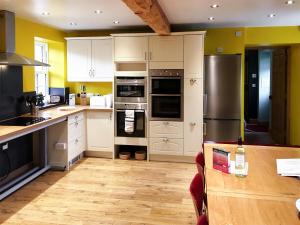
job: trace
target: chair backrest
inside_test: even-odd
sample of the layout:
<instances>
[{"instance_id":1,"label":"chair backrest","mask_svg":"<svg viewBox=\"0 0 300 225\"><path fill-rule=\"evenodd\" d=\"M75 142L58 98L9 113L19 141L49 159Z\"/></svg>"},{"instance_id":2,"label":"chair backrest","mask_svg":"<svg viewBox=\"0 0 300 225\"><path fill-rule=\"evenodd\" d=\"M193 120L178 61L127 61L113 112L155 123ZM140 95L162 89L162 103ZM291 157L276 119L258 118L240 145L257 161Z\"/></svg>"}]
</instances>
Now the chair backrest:
<instances>
[{"instance_id":1,"label":"chair backrest","mask_svg":"<svg viewBox=\"0 0 300 225\"><path fill-rule=\"evenodd\" d=\"M199 173L204 173L204 171L205 161L203 152L199 152L196 157L195 160L197 167Z\"/></svg>"},{"instance_id":2,"label":"chair backrest","mask_svg":"<svg viewBox=\"0 0 300 225\"><path fill-rule=\"evenodd\" d=\"M202 215L198 218L197 225L208 225L208 223L207 216L203 214L204 215Z\"/></svg>"},{"instance_id":3,"label":"chair backrest","mask_svg":"<svg viewBox=\"0 0 300 225\"><path fill-rule=\"evenodd\" d=\"M190 185L190 192L192 196L194 204L197 217L201 215L202 214L204 195L204 178L203 173L197 173L194 177Z\"/></svg>"}]
</instances>

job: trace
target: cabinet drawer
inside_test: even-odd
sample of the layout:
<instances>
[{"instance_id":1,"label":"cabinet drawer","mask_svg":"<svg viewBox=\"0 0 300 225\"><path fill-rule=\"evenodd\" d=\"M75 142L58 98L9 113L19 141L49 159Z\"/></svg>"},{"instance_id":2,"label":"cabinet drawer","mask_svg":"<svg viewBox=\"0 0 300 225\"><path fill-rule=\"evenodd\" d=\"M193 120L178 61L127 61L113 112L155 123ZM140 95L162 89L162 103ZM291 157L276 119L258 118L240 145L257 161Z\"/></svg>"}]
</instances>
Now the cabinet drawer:
<instances>
[{"instance_id":1,"label":"cabinet drawer","mask_svg":"<svg viewBox=\"0 0 300 225\"><path fill-rule=\"evenodd\" d=\"M72 160L73 159L80 154L85 150L85 142L83 137L78 137L68 142L68 161Z\"/></svg>"},{"instance_id":2,"label":"cabinet drawer","mask_svg":"<svg viewBox=\"0 0 300 225\"><path fill-rule=\"evenodd\" d=\"M79 113L68 116L68 123L69 125L73 123L78 122L84 119L84 112L80 112L82 113Z\"/></svg>"},{"instance_id":3,"label":"cabinet drawer","mask_svg":"<svg viewBox=\"0 0 300 225\"><path fill-rule=\"evenodd\" d=\"M150 121L150 137L152 138L156 137L167 138L183 138L183 122L179 122L161 121Z\"/></svg>"},{"instance_id":4,"label":"cabinet drawer","mask_svg":"<svg viewBox=\"0 0 300 225\"><path fill-rule=\"evenodd\" d=\"M173 155L183 155L183 139L156 138L150 138L150 154L154 154Z\"/></svg>"},{"instance_id":5,"label":"cabinet drawer","mask_svg":"<svg viewBox=\"0 0 300 225\"><path fill-rule=\"evenodd\" d=\"M68 140L73 140L79 137L81 137L85 136L85 127L84 120L83 120L69 124L68 125Z\"/></svg>"}]
</instances>

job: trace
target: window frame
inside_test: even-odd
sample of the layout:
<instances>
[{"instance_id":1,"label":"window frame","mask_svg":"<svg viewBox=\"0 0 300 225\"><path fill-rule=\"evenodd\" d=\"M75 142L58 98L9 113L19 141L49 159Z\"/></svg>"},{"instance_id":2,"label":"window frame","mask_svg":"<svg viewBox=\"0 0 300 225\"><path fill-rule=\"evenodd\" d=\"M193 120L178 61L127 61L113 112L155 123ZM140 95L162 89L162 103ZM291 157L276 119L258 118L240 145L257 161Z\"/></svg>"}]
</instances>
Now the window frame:
<instances>
[{"instance_id":1,"label":"window frame","mask_svg":"<svg viewBox=\"0 0 300 225\"><path fill-rule=\"evenodd\" d=\"M39 87L44 87L43 89L43 93L44 95L48 95L49 93L49 80L48 67L40 66L36 66L35 69L35 88L36 94L42 93L41 92ZM35 41L34 44L35 60L37 60L48 64L48 54L49 50L48 47L48 43L39 41ZM40 47L42 51L41 58L37 57L36 50L37 47ZM45 76L44 81L45 81L44 85L39 84L39 76L40 76L43 75Z\"/></svg>"}]
</instances>

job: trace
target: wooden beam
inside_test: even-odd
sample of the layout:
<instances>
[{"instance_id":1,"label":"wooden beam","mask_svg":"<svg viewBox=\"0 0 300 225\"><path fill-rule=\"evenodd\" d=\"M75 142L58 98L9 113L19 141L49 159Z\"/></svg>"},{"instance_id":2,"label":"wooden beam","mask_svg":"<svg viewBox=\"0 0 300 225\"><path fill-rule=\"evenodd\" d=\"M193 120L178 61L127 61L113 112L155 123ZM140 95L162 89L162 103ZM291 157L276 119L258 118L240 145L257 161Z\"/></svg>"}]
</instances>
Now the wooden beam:
<instances>
[{"instance_id":1,"label":"wooden beam","mask_svg":"<svg viewBox=\"0 0 300 225\"><path fill-rule=\"evenodd\" d=\"M157 0L122 0L129 8L145 22L157 33L161 35L166 35L170 34L170 25L168 20Z\"/></svg>"}]
</instances>

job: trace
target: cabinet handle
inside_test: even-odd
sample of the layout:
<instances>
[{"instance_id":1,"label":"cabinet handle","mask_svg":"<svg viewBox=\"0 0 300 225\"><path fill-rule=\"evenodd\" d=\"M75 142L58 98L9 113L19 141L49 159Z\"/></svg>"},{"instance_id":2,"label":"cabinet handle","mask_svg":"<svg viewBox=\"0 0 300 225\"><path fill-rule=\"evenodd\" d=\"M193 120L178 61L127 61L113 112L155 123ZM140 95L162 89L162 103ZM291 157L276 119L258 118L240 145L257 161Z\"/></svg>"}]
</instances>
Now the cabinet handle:
<instances>
[{"instance_id":1,"label":"cabinet handle","mask_svg":"<svg viewBox=\"0 0 300 225\"><path fill-rule=\"evenodd\" d=\"M89 73L90 78L92 75L91 74L92 72L90 68Z\"/></svg>"},{"instance_id":2,"label":"cabinet handle","mask_svg":"<svg viewBox=\"0 0 300 225\"><path fill-rule=\"evenodd\" d=\"M191 122L190 125L192 126L196 126L196 123L195 122Z\"/></svg>"},{"instance_id":3,"label":"cabinet handle","mask_svg":"<svg viewBox=\"0 0 300 225\"><path fill-rule=\"evenodd\" d=\"M163 123L165 126L169 125L169 122L165 122Z\"/></svg>"},{"instance_id":4,"label":"cabinet handle","mask_svg":"<svg viewBox=\"0 0 300 225\"><path fill-rule=\"evenodd\" d=\"M195 84L196 83L196 79L190 79L190 84L191 86Z\"/></svg>"},{"instance_id":5,"label":"cabinet handle","mask_svg":"<svg viewBox=\"0 0 300 225\"><path fill-rule=\"evenodd\" d=\"M75 145L76 144L79 142L77 138L75 141Z\"/></svg>"},{"instance_id":6,"label":"cabinet handle","mask_svg":"<svg viewBox=\"0 0 300 225\"><path fill-rule=\"evenodd\" d=\"M78 116L75 116L76 121L78 118Z\"/></svg>"},{"instance_id":7,"label":"cabinet handle","mask_svg":"<svg viewBox=\"0 0 300 225\"><path fill-rule=\"evenodd\" d=\"M79 123L77 122L75 122L75 126L77 127Z\"/></svg>"},{"instance_id":8,"label":"cabinet handle","mask_svg":"<svg viewBox=\"0 0 300 225\"><path fill-rule=\"evenodd\" d=\"M152 58L152 52L149 52L149 59L151 62Z\"/></svg>"},{"instance_id":9,"label":"cabinet handle","mask_svg":"<svg viewBox=\"0 0 300 225\"><path fill-rule=\"evenodd\" d=\"M167 138L163 139L163 142L167 143L169 140L170 139Z\"/></svg>"}]
</instances>

